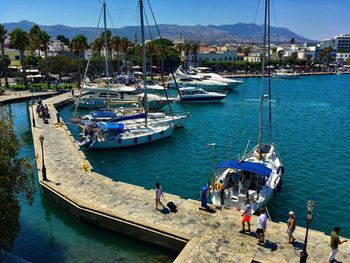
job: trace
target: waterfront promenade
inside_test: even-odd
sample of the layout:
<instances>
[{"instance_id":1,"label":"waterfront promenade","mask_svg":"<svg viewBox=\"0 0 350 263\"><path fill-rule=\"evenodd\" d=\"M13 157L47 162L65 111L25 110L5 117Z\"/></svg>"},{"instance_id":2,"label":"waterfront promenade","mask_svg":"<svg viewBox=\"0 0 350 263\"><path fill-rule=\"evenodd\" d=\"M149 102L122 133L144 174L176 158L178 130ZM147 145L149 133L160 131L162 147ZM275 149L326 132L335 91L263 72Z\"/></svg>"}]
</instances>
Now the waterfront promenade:
<instances>
[{"instance_id":1,"label":"waterfront promenade","mask_svg":"<svg viewBox=\"0 0 350 263\"><path fill-rule=\"evenodd\" d=\"M3 103L7 103L16 101L23 100L30 98L40 98L48 96L52 96L58 94L58 92L56 91L51 91L53 90L48 91L36 92L32 92L28 90L22 91L14 91L6 90L4 94L0 95L0 104Z\"/></svg>"},{"instance_id":2,"label":"waterfront promenade","mask_svg":"<svg viewBox=\"0 0 350 263\"><path fill-rule=\"evenodd\" d=\"M268 222L267 236L267 246L257 246L254 235L240 234L241 224L241 218L240 213L234 210L222 210L212 214L199 210L200 202L193 200L187 200L171 194L165 194L168 200L172 200L177 204L179 211L175 213L164 214L155 210L154 191L121 182L116 182L93 171L92 167L64 124L57 124L55 106L60 105L71 99L71 94L67 93L44 100L44 104L48 104L51 117L49 124L45 124L35 115L36 128L32 126L33 139L40 183L43 193L53 200L57 204L81 220L85 221L144 240L151 243L180 252L175 262L252 262L253 258L257 262L299 262L299 254L303 246L305 231L303 227L298 227L295 234L297 241L294 246L285 243L287 239L286 224L282 223ZM329 251L329 237L320 232L311 230L309 234L308 250L309 255L308 262L327 262ZM350 244L346 243L340 246L340 251L337 258L343 262L350 262ZM49 181L42 181L42 160L41 147L39 139L40 135L44 136L44 148L45 164ZM252 231L256 228L256 219L255 215L252 219ZM300 214L299 221L304 220ZM174 182L177 176L174 172ZM286 210L286 220L289 215Z\"/></svg>"}]
</instances>

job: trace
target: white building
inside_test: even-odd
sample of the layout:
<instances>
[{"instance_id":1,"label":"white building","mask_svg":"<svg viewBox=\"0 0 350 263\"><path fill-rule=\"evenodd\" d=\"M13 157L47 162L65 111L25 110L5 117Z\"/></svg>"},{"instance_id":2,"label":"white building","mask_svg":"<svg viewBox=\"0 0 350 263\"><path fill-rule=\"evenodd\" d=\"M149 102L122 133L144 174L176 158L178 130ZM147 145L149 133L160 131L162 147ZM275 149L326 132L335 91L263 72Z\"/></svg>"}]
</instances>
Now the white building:
<instances>
[{"instance_id":1,"label":"white building","mask_svg":"<svg viewBox=\"0 0 350 263\"><path fill-rule=\"evenodd\" d=\"M322 41L322 47L331 47L331 48L336 50L343 49L350 49L350 34L343 34L339 35L334 37L335 38L327 39Z\"/></svg>"},{"instance_id":2,"label":"white building","mask_svg":"<svg viewBox=\"0 0 350 263\"><path fill-rule=\"evenodd\" d=\"M350 61L350 51L346 53L338 53L337 51L336 56L336 61L339 62L343 62L349 59Z\"/></svg>"},{"instance_id":3,"label":"white building","mask_svg":"<svg viewBox=\"0 0 350 263\"><path fill-rule=\"evenodd\" d=\"M221 62L228 61L226 62L238 61L239 59L237 55L237 49L233 48L228 45L224 46L201 46L198 55L198 61L200 64L207 61L208 62Z\"/></svg>"}]
</instances>

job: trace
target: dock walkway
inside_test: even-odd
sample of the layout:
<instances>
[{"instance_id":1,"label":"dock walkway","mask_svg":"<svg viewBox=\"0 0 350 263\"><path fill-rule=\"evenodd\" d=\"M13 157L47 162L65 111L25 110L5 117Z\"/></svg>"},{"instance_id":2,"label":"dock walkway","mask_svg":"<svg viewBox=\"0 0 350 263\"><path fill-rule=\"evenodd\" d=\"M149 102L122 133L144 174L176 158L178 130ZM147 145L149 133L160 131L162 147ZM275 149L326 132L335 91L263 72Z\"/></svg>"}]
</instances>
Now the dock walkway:
<instances>
[{"instance_id":1,"label":"dock walkway","mask_svg":"<svg viewBox=\"0 0 350 263\"><path fill-rule=\"evenodd\" d=\"M186 199L166 193L167 199L174 201L178 207L178 212L165 214L155 210L154 191L122 182L116 182L93 171L92 167L64 124L57 125L55 106L60 105L71 99L71 94L67 93L44 100L44 104L48 104L51 117L48 124L44 124L42 120L35 115L36 128L32 126L32 130L35 153L42 193L46 195L57 204L81 220L85 221L122 233L132 236L153 244L177 251L179 254L175 262L253 262L299 262L299 254L302 248L305 234L305 228L297 227L295 235L297 239L295 245L286 244L287 236L285 223L269 222L266 235L268 240L265 246L258 246L254 235L238 233L241 228L241 216L239 212L227 209L211 214L197 208L201 205L198 201ZM309 230L308 254L308 262L327 262L329 251L329 236L317 231ZM350 244L346 243L341 246L337 258L343 262L350 262ZM45 164L49 181L42 181L42 160L41 147L39 139L40 135L44 136L44 150ZM252 231L256 228L257 217L253 216L252 221Z\"/></svg>"}]
</instances>

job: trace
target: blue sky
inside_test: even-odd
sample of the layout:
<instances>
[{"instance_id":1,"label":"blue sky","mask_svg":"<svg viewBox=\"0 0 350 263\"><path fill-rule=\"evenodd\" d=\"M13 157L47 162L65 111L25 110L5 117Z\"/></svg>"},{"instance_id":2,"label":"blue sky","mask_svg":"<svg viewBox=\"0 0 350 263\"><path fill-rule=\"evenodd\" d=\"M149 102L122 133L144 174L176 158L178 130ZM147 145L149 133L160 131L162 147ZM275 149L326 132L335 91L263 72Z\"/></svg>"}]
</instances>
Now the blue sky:
<instances>
[{"instance_id":1,"label":"blue sky","mask_svg":"<svg viewBox=\"0 0 350 263\"><path fill-rule=\"evenodd\" d=\"M350 21L349 16L350 0L271 0L271 4L274 8L276 16L272 15L271 25L286 27L295 32L311 39L325 39L341 33L350 33ZM262 23L262 11L261 4L264 0L223 0L219 1L211 0L150 0L159 23L187 25L232 24L240 22L247 23ZM62 24L72 26L96 26L101 4L99 0L1 0L0 15L0 22L17 22L21 20L27 20L44 25ZM107 0L109 12L115 27L138 24L137 0ZM259 13L257 11L258 3L260 3ZM145 7L149 6L145 0Z\"/></svg>"}]
</instances>

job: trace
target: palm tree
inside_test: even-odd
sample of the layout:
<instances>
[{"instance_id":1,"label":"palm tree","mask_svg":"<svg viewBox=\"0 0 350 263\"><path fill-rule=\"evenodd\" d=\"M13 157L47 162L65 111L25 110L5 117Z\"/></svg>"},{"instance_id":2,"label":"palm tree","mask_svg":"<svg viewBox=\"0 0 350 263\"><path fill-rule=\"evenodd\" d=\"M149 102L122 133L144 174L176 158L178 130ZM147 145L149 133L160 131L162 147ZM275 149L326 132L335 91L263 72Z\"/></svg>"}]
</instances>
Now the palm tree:
<instances>
[{"instance_id":1,"label":"palm tree","mask_svg":"<svg viewBox=\"0 0 350 263\"><path fill-rule=\"evenodd\" d=\"M82 53L88 48L89 48L87 41L87 38L83 35L76 35L71 41L69 45L70 50L77 56L78 62L79 83L80 85L81 76L81 72L80 57L81 53Z\"/></svg>"},{"instance_id":2,"label":"palm tree","mask_svg":"<svg viewBox=\"0 0 350 263\"><path fill-rule=\"evenodd\" d=\"M97 38L96 38L94 42L90 45L94 52L95 51L97 53L98 65L98 71L101 72L101 52L103 48L104 44L104 40L100 37L99 37Z\"/></svg>"},{"instance_id":3,"label":"palm tree","mask_svg":"<svg viewBox=\"0 0 350 263\"><path fill-rule=\"evenodd\" d=\"M7 35L7 30L5 28L1 23L0 26L0 36L1 54L3 66L3 75L5 79L5 87L8 88L9 88L9 86L7 76L7 69L5 57L4 48L4 44L6 37L7 39L6 33Z\"/></svg>"},{"instance_id":4,"label":"palm tree","mask_svg":"<svg viewBox=\"0 0 350 263\"><path fill-rule=\"evenodd\" d=\"M40 33L40 44L39 46L40 50L44 52L45 58L45 68L47 83L49 89L50 87L50 78L48 70L48 58L47 54L48 46L50 42L50 37L48 33L46 31L42 30Z\"/></svg>"},{"instance_id":5,"label":"palm tree","mask_svg":"<svg viewBox=\"0 0 350 263\"><path fill-rule=\"evenodd\" d=\"M191 45L190 43L186 43L184 46L184 50L186 59L185 64L187 64L188 66L189 60L189 55L192 49Z\"/></svg>"},{"instance_id":6,"label":"palm tree","mask_svg":"<svg viewBox=\"0 0 350 263\"><path fill-rule=\"evenodd\" d=\"M37 25L35 25L30 29L29 34L30 44L30 48L33 56L35 51L36 50L40 49L41 43L41 34L42 32L39 26Z\"/></svg>"},{"instance_id":7,"label":"palm tree","mask_svg":"<svg viewBox=\"0 0 350 263\"><path fill-rule=\"evenodd\" d=\"M248 46L249 47L245 47L243 50L244 57L246 57L246 68L245 70L247 75L249 61L248 58L249 55L252 49L252 47Z\"/></svg>"},{"instance_id":8,"label":"palm tree","mask_svg":"<svg viewBox=\"0 0 350 263\"><path fill-rule=\"evenodd\" d=\"M191 51L193 56L192 57L192 63L193 61L196 65L197 61L197 56L199 48L199 44L196 42L192 44L191 47Z\"/></svg>"},{"instance_id":9,"label":"palm tree","mask_svg":"<svg viewBox=\"0 0 350 263\"><path fill-rule=\"evenodd\" d=\"M282 49L277 52L277 53L279 60L279 65L281 65L281 60L284 54L284 50Z\"/></svg>"},{"instance_id":10,"label":"palm tree","mask_svg":"<svg viewBox=\"0 0 350 263\"><path fill-rule=\"evenodd\" d=\"M24 56L24 51L26 47L30 44L30 41L28 33L24 31L20 28L16 28L9 34L10 36L10 42L14 47L16 49L20 51L20 56L22 68L22 75L24 84L26 88L27 88L26 69L25 61Z\"/></svg>"},{"instance_id":11,"label":"palm tree","mask_svg":"<svg viewBox=\"0 0 350 263\"><path fill-rule=\"evenodd\" d=\"M120 60L119 56L121 48L121 40L119 36L113 36L111 39L111 46L112 50L116 51L117 53L117 72L119 75L119 60Z\"/></svg>"},{"instance_id":12,"label":"palm tree","mask_svg":"<svg viewBox=\"0 0 350 263\"><path fill-rule=\"evenodd\" d=\"M175 49L178 51L179 55L180 63L182 62L182 52L184 49L184 45L183 43L179 43L175 45Z\"/></svg>"},{"instance_id":13,"label":"palm tree","mask_svg":"<svg viewBox=\"0 0 350 263\"><path fill-rule=\"evenodd\" d=\"M124 60L125 58L127 53L131 45L130 40L129 42L128 38L124 37L121 40L121 51L124 55ZM123 63L124 65L124 62Z\"/></svg>"},{"instance_id":14,"label":"palm tree","mask_svg":"<svg viewBox=\"0 0 350 263\"><path fill-rule=\"evenodd\" d=\"M156 53L156 49L154 43L152 42L150 42L146 44L146 51L147 49L146 54L147 54L149 58L149 62L150 72L152 72L153 64L153 58ZM151 78L153 81L153 74L151 74Z\"/></svg>"},{"instance_id":15,"label":"palm tree","mask_svg":"<svg viewBox=\"0 0 350 263\"><path fill-rule=\"evenodd\" d=\"M290 40L290 44L293 45L295 42L295 38L291 38Z\"/></svg>"}]
</instances>

